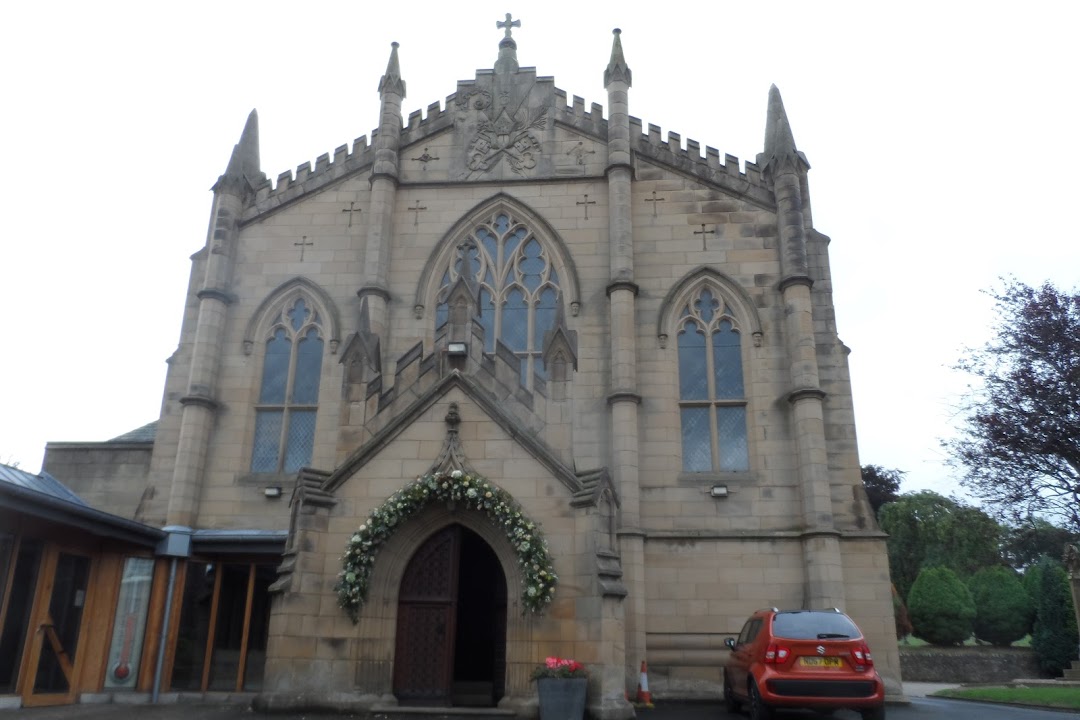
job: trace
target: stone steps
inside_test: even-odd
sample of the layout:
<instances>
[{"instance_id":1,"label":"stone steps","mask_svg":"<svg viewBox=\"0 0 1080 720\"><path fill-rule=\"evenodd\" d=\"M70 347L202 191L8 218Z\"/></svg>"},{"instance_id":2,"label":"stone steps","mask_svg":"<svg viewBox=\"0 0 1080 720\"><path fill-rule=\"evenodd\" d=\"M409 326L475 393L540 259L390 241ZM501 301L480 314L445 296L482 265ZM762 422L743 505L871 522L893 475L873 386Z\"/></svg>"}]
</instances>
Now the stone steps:
<instances>
[{"instance_id":1,"label":"stone steps","mask_svg":"<svg viewBox=\"0 0 1080 720\"><path fill-rule=\"evenodd\" d=\"M378 720L508 720L514 717L516 713L508 709L473 707L429 707L377 705L371 708L372 718Z\"/></svg>"}]
</instances>

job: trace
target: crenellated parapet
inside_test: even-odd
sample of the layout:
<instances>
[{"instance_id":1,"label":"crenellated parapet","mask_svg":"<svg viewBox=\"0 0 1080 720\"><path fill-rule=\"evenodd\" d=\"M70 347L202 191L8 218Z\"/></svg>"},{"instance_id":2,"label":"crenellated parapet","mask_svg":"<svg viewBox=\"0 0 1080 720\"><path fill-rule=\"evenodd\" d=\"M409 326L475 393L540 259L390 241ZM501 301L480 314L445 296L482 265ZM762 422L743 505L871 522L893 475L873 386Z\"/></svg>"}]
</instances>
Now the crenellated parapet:
<instances>
[{"instance_id":1,"label":"crenellated parapet","mask_svg":"<svg viewBox=\"0 0 1080 720\"><path fill-rule=\"evenodd\" d=\"M399 148L431 142L440 134L455 133L453 158L443 160L451 166L450 181L522 180L559 174L552 158L566 154L555 148L557 127L607 145L610 118L604 116L605 107L555 87L553 77L536 76L534 68L521 68L512 75L510 95L514 108L522 108L523 126L509 131L521 135L512 148L508 147L488 160L484 153L494 153L497 148L486 149L485 123L496 123L499 118L499 100L492 85L496 78L491 71L479 71L474 80L459 81L457 91L423 109L413 110L402 125ZM721 153L715 148L672 132L662 135L660 126L629 116L631 155L711 184L766 209L775 209L775 197L758 164ZM351 150L345 144L333 151L278 175L276 184L267 179L255 188L254 199L248 199L240 222L247 224L355 174L374 171L380 129L372 132L370 146L365 135L354 140ZM517 159L502 169L494 158Z\"/></svg>"},{"instance_id":2,"label":"crenellated parapet","mask_svg":"<svg viewBox=\"0 0 1080 720\"><path fill-rule=\"evenodd\" d=\"M585 99L576 95L572 96L571 102L567 102L567 94L563 89L555 88L554 92L555 102L555 122L591 136L600 141L606 142L608 134L608 122L604 115L603 108L599 103L591 103L589 110L585 110Z\"/></svg>"},{"instance_id":3,"label":"crenellated parapet","mask_svg":"<svg viewBox=\"0 0 1080 720\"><path fill-rule=\"evenodd\" d=\"M441 106L438 101L430 104L424 113L418 109L410 113L406 124L402 132L401 141L402 147L423 141L434 135L453 127L455 115L451 110L455 105L457 97L457 92L446 97L445 104Z\"/></svg>"},{"instance_id":4,"label":"crenellated parapet","mask_svg":"<svg viewBox=\"0 0 1080 720\"><path fill-rule=\"evenodd\" d=\"M257 188L253 202L244 208L241 220L243 224L250 223L266 214L282 208L311 193L316 192L347 177L371 168L375 160L375 145L368 145L366 135L354 140L350 153L348 145L340 145L331 156L328 152L316 158L314 169L309 161L298 166L295 172L288 170L278 175L276 186L268 179Z\"/></svg>"},{"instance_id":5,"label":"crenellated parapet","mask_svg":"<svg viewBox=\"0 0 1080 720\"><path fill-rule=\"evenodd\" d=\"M684 149L680 134L669 131L666 141L662 136L660 127L649 123L645 131L641 119L631 116L631 148L641 157L662 165L666 165L708 183L716 185L738 196L756 203L767 209L775 208L775 200L772 192L763 179L759 168L754 162L746 161L744 171L740 169L740 160L727 153L721 163L719 150L710 146L705 146L705 155L702 156L700 142L686 138Z\"/></svg>"}]
</instances>

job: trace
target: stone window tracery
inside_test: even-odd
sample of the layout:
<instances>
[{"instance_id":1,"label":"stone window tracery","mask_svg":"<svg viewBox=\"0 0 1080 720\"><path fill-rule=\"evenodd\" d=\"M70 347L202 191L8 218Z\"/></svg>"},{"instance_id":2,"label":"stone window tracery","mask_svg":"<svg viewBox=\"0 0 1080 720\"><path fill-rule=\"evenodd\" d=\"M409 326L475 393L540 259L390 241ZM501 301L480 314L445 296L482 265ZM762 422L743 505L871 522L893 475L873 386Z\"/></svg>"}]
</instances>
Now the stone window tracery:
<instances>
[{"instance_id":1,"label":"stone window tracery","mask_svg":"<svg viewBox=\"0 0 1080 720\"><path fill-rule=\"evenodd\" d=\"M746 403L744 386L740 328L727 303L715 289L705 285L692 295L681 311L678 322L679 401L682 445L683 470L687 472L744 471L749 470Z\"/></svg>"},{"instance_id":2,"label":"stone window tracery","mask_svg":"<svg viewBox=\"0 0 1080 720\"><path fill-rule=\"evenodd\" d=\"M442 273L436 300L436 328L451 319L447 299L451 289L464 273L478 288L478 318L485 331L485 352L494 352L497 338L521 359L521 383L531 388L533 375L547 379L541 356L545 332L554 327L557 303L561 292L559 275L551 260L551 253L529 227L507 211L498 211L486 222L478 224L455 249Z\"/></svg>"},{"instance_id":3,"label":"stone window tracery","mask_svg":"<svg viewBox=\"0 0 1080 720\"><path fill-rule=\"evenodd\" d=\"M279 316L268 331L256 415L251 472L295 472L311 462L313 447L323 350L322 326L318 312L308 306L308 302L302 297L284 305Z\"/></svg>"}]
</instances>

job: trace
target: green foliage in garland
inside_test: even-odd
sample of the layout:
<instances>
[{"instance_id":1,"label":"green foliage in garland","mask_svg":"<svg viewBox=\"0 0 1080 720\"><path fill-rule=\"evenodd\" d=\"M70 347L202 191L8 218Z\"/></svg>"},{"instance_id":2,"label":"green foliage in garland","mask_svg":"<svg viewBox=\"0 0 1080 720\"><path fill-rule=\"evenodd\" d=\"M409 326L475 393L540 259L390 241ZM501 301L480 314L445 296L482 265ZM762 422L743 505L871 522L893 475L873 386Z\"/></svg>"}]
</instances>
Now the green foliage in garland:
<instances>
[{"instance_id":1,"label":"green foliage in garland","mask_svg":"<svg viewBox=\"0 0 1080 720\"><path fill-rule=\"evenodd\" d=\"M454 502L485 513L492 522L502 529L515 551L522 571L524 590L522 598L526 611L541 613L552 600L558 579L548 552L547 543L537 525L525 515L520 505L504 490L477 476L455 471L419 477L392 495L370 513L367 519L349 539L342 561L342 568L336 588L340 604L355 624L367 596L376 555L379 549L400 525L432 502Z\"/></svg>"}]
</instances>

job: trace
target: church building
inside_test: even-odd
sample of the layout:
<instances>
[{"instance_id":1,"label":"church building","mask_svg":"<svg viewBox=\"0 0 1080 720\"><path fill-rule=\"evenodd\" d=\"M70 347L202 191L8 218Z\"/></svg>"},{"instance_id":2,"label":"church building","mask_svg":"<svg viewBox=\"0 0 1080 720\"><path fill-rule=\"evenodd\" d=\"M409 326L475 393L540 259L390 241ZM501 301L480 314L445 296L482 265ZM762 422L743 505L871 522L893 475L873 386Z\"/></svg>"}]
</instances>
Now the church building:
<instances>
[{"instance_id":1,"label":"church building","mask_svg":"<svg viewBox=\"0 0 1080 720\"><path fill-rule=\"evenodd\" d=\"M269 181L260 165L258 118L253 110L214 190L208 238L194 256L184 318L157 422L110 442L49 444L44 468L102 516L92 530L109 541L70 544L56 557L74 556L102 623L66 672L67 698L127 692L170 698L217 692L252 693L258 707L384 710L421 705L498 708L508 716L536 716L534 669L551 656L581 661L589 671L587 710L593 718L628 718L644 661L655 698L721 697L727 639L759 608L841 608L860 624L891 694L901 691L885 541L862 488L846 349L836 334L827 238L813 226L805 157L796 146L779 91L769 90L763 151L750 163L644 124L632 114L632 73L617 29L602 77L608 104L587 106L517 59L516 22L506 15L494 65L457 84L445 101L403 116L408 60L394 42L378 88L382 108L376 132ZM62 517L45 512L25 527L27 541L48 543ZM25 675L7 691L35 694ZM27 608L50 601L24 592Z\"/></svg>"}]
</instances>

